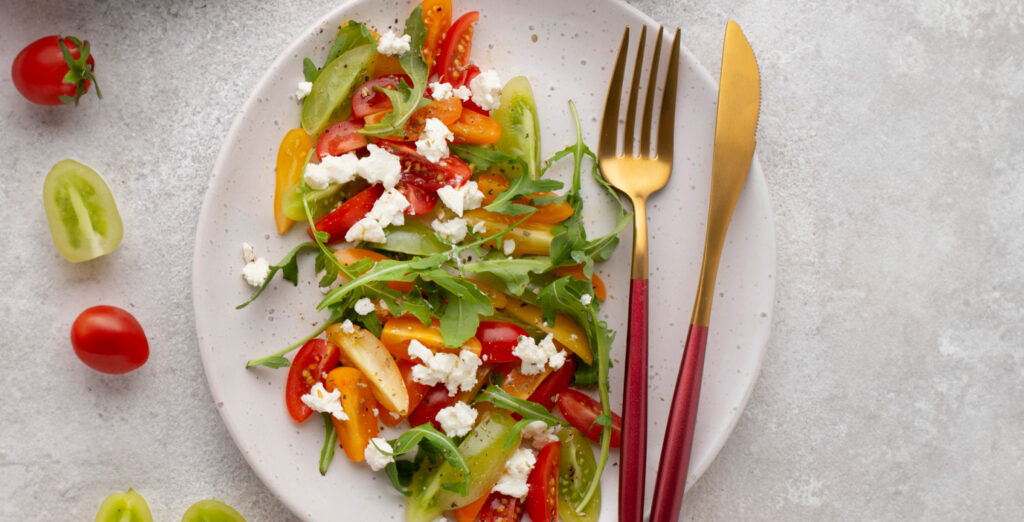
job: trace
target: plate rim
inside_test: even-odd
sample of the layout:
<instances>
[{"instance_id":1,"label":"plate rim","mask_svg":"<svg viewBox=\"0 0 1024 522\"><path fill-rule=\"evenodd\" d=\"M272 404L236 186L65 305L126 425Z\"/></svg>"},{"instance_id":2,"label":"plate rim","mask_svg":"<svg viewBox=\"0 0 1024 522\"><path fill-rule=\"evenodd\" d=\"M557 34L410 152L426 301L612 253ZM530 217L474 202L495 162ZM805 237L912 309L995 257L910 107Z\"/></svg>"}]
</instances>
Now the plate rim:
<instances>
[{"instance_id":1,"label":"plate rim","mask_svg":"<svg viewBox=\"0 0 1024 522\"><path fill-rule=\"evenodd\" d=\"M263 71L259 78L249 91L226 133L208 178L194 231L193 256L190 275L192 282L193 323L196 327L197 343L207 388L215 405L224 401L217 388L211 384L216 380L212 368L206 361L207 349L199 331L197 318L200 313L199 290L196 274L201 266L200 231L213 213L214 202L210 197L213 188L225 182L230 144L236 142L241 131L243 119L260 101L256 94L274 79L274 74L290 61L308 38L313 36L332 20L342 17L358 0L345 0L297 33ZM729 415L729 419L711 439L710 450L703 459L691 463L686 484L687 492L701 478L715 460L734 430L747 406L760 376L771 335L774 315L778 256L774 215L765 177L755 148L746 184L756 183L762 185L767 211L766 216L767 228L772 231L768 239L772 256L764 261L771 280L769 294L771 306L766 310L765 333L754 355L753 370L733 414ZM268 490L295 516L303 519L302 510L289 499L282 496L274 486L268 472L255 465L250 453L244 450L238 436L239 430L221 407L216 409L233 443L250 468ZM718 91L718 83L701 61L683 43L680 50L693 65L701 80ZM657 27L662 25L645 13L627 2L618 0L603 0L608 4L630 11L648 26ZM654 432L651 436L662 437L662 433ZM649 482L653 483L655 477L648 477Z\"/></svg>"}]
</instances>

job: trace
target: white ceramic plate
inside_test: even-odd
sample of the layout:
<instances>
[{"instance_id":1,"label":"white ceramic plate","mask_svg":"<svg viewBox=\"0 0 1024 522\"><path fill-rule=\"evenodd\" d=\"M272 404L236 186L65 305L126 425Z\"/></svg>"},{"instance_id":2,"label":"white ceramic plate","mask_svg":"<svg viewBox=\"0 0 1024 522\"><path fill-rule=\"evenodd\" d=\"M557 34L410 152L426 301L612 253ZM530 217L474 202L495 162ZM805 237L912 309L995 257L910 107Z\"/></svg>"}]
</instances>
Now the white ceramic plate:
<instances>
[{"instance_id":1,"label":"white ceramic plate","mask_svg":"<svg viewBox=\"0 0 1024 522\"><path fill-rule=\"evenodd\" d=\"M252 292L240 277L242 241L254 244L258 254L274 262L305 237L302 226L279 238L271 214L276 150L285 130L298 125L300 107L293 97L304 55L322 59L338 25L351 18L385 30L404 20L414 4L406 1L361 0L343 4L303 34L269 67L232 126L215 165L198 224L193 276L195 312L200 348L211 393L234 440L259 477L297 515L307 520L401 518L403 498L392 490L385 477L348 461L339 451L326 477L319 476L317 465L323 434L322 422L315 418L298 427L287 415L282 399L286 370L244 369L245 361L277 350L306 334L323 316L313 310L321 295L313 283L311 258L301 263L299 288L278 280L252 305L241 311L233 309ZM541 120L544 157L568 144L574 135L566 101L576 101L590 146L597 148L598 122L623 25L656 27L656 22L621 1L455 0L457 15L471 8L482 12L474 37L473 59L484 68L495 68L504 79L523 73L533 84ZM667 411L677 372L700 265L708 195L716 100L715 82L687 51L682 56L673 178L651 201L650 408L648 494L653 486ZM762 172L756 159L737 205L719 271L689 483L706 470L737 422L757 377L769 334L774 291L775 249L771 212ZM616 256L598 269L608 283L610 297L602 309L611 326L620 332L613 350L612 401L619 406L628 293L629 235L626 231ZM603 520L616 519L617 458L614 454L603 480ZM595 234L608 227L608 201L591 189L584 213Z\"/></svg>"}]
</instances>

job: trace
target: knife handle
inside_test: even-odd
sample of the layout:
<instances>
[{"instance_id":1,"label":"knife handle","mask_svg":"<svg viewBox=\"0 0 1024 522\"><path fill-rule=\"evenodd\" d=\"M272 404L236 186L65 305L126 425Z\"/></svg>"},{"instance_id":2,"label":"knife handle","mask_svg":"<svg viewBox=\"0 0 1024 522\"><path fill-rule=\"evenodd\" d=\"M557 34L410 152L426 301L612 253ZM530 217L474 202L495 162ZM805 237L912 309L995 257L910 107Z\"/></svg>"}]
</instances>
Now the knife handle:
<instances>
[{"instance_id":1,"label":"knife handle","mask_svg":"<svg viewBox=\"0 0 1024 522\"><path fill-rule=\"evenodd\" d=\"M650 522L674 522L678 520L687 476L694 434L694 428L699 400L708 330L706 325L691 324L688 332L685 348L666 428L654 493ZM625 429L623 445L625 449Z\"/></svg>"},{"instance_id":2,"label":"knife handle","mask_svg":"<svg viewBox=\"0 0 1024 522\"><path fill-rule=\"evenodd\" d=\"M619 489L619 520L623 522L642 522L645 488L647 425L648 345L648 279L631 279L628 334L628 347L626 353L625 382L623 395L622 430L622 442L620 452Z\"/></svg>"}]
</instances>

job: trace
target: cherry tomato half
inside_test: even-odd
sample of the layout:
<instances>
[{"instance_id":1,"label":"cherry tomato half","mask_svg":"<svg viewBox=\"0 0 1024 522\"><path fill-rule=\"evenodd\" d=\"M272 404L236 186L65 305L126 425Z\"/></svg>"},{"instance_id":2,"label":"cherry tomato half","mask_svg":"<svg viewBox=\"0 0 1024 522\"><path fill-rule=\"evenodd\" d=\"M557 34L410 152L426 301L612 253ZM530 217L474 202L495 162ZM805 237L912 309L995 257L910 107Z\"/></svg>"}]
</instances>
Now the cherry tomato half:
<instances>
[{"instance_id":1,"label":"cherry tomato half","mask_svg":"<svg viewBox=\"0 0 1024 522\"><path fill-rule=\"evenodd\" d=\"M523 517L523 503L520 499L496 492L492 492L485 503L477 519L478 522L518 522Z\"/></svg>"},{"instance_id":2,"label":"cherry tomato half","mask_svg":"<svg viewBox=\"0 0 1024 522\"><path fill-rule=\"evenodd\" d=\"M425 214L433 210L438 199L436 192L428 191L411 184L401 183L396 187L406 198L410 204L403 213L410 215L420 215Z\"/></svg>"},{"instance_id":3,"label":"cherry tomato half","mask_svg":"<svg viewBox=\"0 0 1024 522\"><path fill-rule=\"evenodd\" d=\"M491 363L502 363L518 361L518 357L514 355L513 351L517 344L520 336L529 336L527 332L519 326L509 322L501 321L480 321L475 337L482 343L482 360Z\"/></svg>"},{"instance_id":4,"label":"cherry tomato half","mask_svg":"<svg viewBox=\"0 0 1024 522\"><path fill-rule=\"evenodd\" d=\"M487 145L497 142L500 138L501 128L497 121L483 113L463 107L459 119L448 126L454 135L454 143L464 144Z\"/></svg>"},{"instance_id":5,"label":"cherry tomato half","mask_svg":"<svg viewBox=\"0 0 1024 522\"><path fill-rule=\"evenodd\" d=\"M449 83L456 87L467 84L465 72L468 67L474 29L473 24L479 20L479 11L472 11L465 14L455 21L446 34L431 74L438 77L439 81Z\"/></svg>"},{"instance_id":6,"label":"cherry tomato half","mask_svg":"<svg viewBox=\"0 0 1024 522\"><path fill-rule=\"evenodd\" d=\"M417 426L428 423L432 423L435 428L441 429L440 425L435 418L437 414L441 409L454 405L458 400L458 393L454 396L449 396L448 391L444 384L439 384L431 388L423 397L419 404L408 417L411 426Z\"/></svg>"},{"instance_id":7,"label":"cherry tomato half","mask_svg":"<svg viewBox=\"0 0 1024 522\"><path fill-rule=\"evenodd\" d=\"M100 372L110 374L123 374L139 368L147 361L149 354L148 342L142 327L139 323L129 312L114 306L101 305L86 309L74 321L71 331L71 342L75 353L88 367Z\"/></svg>"},{"instance_id":8,"label":"cherry tomato half","mask_svg":"<svg viewBox=\"0 0 1024 522\"><path fill-rule=\"evenodd\" d=\"M452 11L451 0L425 0L421 3L424 22L427 32L423 48L423 56L429 71L436 58L444 37L451 23Z\"/></svg>"},{"instance_id":9,"label":"cherry tomato half","mask_svg":"<svg viewBox=\"0 0 1024 522\"><path fill-rule=\"evenodd\" d=\"M364 118L368 115L392 110L392 103L385 93L379 92L376 88L395 90L401 80L408 85L412 85L411 79L406 75L388 75L371 79L355 90L351 100L351 108L354 118Z\"/></svg>"},{"instance_id":10,"label":"cherry tomato half","mask_svg":"<svg viewBox=\"0 0 1024 522\"><path fill-rule=\"evenodd\" d=\"M468 181L472 172L469 166L463 161L455 156L451 156L436 163L431 162L416 152L412 146L389 141L381 141L379 145L393 154L397 155L401 161L403 173L402 180L406 185L414 185L424 190L435 191L444 186L460 187Z\"/></svg>"},{"instance_id":11,"label":"cherry tomato half","mask_svg":"<svg viewBox=\"0 0 1024 522\"><path fill-rule=\"evenodd\" d=\"M601 407L598 401L579 391L571 388L559 393L558 400L559 411L571 425L584 433L591 441L599 442L603 426L594 422L601 413ZM616 448L621 446L622 419L618 414L612 413L612 424L611 447Z\"/></svg>"},{"instance_id":12,"label":"cherry tomato half","mask_svg":"<svg viewBox=\"0 0 1024 522\"><path fill-rule=\"evenodd\" d=\"M559 474L560 443L556 441L545 445L538 455L535 466L531 471L528 479L529 491L525 500L526 510L533 522L556 522L558 517L557 512L557 490Z\"/></svg>"},{"instance_id":13,"label":"cherry tomato half","mask_svg":"<svg viewBox=\"0 0 1024 522\"><path fill-rule=\"evenodd\" d=\"M59 105L72 101L77 102L95 80L94 73L95 61L92 55L87 56L84 64L80 64L82 48L88 54L88 42L83 42L71 36L61 39L56 34L42 38L28 45L16 56L11 69L12 80L18 91L31 102L42 105ZM61 42L67 49L73 61L66 60L61 48Z\"/></svg>"},{"instance_id":14,"label":"cherry tomato half","mask_svg":"<svg viewBox=\"0 0 1024 522\"><path fill-rule=\"evenodd\" d=\"M285 403L291 417L298 423L303 422L311 416L313 412L301 399L318 382L323 382L325 374L338 366L340 352L338 348L322 339L312 339L302 346L292 361L286 381L285 392Z\"/></svg>"},{"instance_id":15,"label":"cherry tomato half","mask_svg":"<svg viewBox=\"0 0 1024 522\"><path fill-rule=\"evenodd\" d=\"M359 119L351 119L334 124L323 133L317 142L316 149L317 156L322 159L327 156L340 156L367 146L366 138L358 132L365 124Z\"/></svg>"},{"instance_id":16,"label":"cherry tomato half","mask_svg":"<svg viewBox=\"0 0 1024 522\"><path fill-rule=\"evenodd\" d=\"M572 380L577 368L576 357L570 356L562 367L550 374L537 388L529 397L528 400L535 402L544 406L550 410L555 407L559 394L568 388Z\"/></svg>"},{"instance_id":17,"label":"cherry tomato half","mask_svg":"<svg viewBox=\"0 0 1024 522\"><path fill-rule=\"evenodd\" d=\"M327 243L334 243L343 241L347 232L351 226L364 217L372 208L377 199L379 199L384 190L382 185L376 184L364 189L345 202L315 223L316 230L330 234ZM309 235L313 238L313 230L308 230Z\"/></svg>"}]
</instances>

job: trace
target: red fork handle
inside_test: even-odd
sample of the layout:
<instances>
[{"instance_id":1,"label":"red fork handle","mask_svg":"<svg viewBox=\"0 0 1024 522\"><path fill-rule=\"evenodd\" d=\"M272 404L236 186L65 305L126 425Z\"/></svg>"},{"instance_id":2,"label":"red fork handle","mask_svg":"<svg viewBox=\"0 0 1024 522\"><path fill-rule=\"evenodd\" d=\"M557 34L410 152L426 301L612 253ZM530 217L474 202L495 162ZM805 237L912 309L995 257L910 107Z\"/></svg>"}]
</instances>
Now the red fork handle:
<instances>
[{"instance_id":1,"label":"red fork handle","mask_svg":"<svg viewBox=\"0 0 1024 522\"><path fill-rule=\"evenodd\" d=\"M623 522L642 522L643 516L645 485L647 428L648 345L648 279L631 279L628 336L628 346L626 354L625 381L623 396L623 411L622 442L620 452L619 495L619 520Z\"/></svg>"},{"instance_id":2,"label":"red fork handle","mask_svg":"<svg viewBox=\"0 0 1024 522\"><path fill-rule=\"evenodd\" d=\"M674 522L678 520L686 481L693 440L695 423L700 393L708 329L705 325L691 324L689 329L682 361L666 428L654 493L650 522Z\"/></svg>"}]
</instances>

